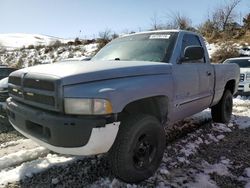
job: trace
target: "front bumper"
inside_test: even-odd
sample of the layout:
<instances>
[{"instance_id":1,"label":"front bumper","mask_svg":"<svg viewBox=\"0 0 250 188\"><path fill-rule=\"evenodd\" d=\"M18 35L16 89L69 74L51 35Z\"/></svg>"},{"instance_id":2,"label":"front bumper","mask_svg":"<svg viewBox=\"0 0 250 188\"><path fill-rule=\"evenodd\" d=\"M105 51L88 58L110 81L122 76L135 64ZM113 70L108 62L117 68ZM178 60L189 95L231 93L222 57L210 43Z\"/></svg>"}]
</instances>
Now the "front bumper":
<instances>
[{"instance_id":1,"label":"front bumper","mask_svg":"<svg viewBox=\"0 0 250 188\"><path fill-rule=\"evenodd\" d=\"M250 93L250 82L240 82L238 86L238 90L236 94L243 95L249 95Z\"/></svg>"},{"instance_id":2,"label":"front bumper","mask_svg":"<svg viewBox=\"0 0 250 188\"><path fill-rule=\"evenodd\" d=\"M16 129L20 132L25 136L54 151L59 153L77 155L89 155L107 152L110 148L114 141L119 128L119 122L107 124L105 117L90 117L72 116L43 111L20 103L13 100L10 97L7 101L7 112L10 122L13 126Z\"/></svg>"}]
</instances>

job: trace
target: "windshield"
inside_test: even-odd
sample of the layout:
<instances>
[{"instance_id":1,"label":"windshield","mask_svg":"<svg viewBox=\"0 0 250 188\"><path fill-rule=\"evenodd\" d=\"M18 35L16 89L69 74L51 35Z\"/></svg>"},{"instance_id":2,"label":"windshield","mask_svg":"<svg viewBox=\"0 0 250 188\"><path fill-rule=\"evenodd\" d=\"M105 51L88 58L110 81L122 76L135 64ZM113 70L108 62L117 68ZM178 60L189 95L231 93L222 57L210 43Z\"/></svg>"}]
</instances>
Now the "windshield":
<instances>
[{"instance_id":1,"label":"windshield","mask_svg":"<svg viewBox=\"0 0 250 188\"><path fill-rule=\"evenodd\" d=\"M96 54L91 60L112 60L133 61L146 61L163 62L167 62L170 58L175 41L176 37L175 38L176 33L170 32L166 32L162 33L158 33L138 34L120 38L114 40L107 45Z\"/></svg>"},{"instance_id":2,"label":"windshield","mask_svg":"<svg viewBox=\"0 0 250 188\"><path fill-rule=\"evenodd\" d=\"M226 60L225 63L234 63L239 65L239 67L244 68L249 68L250 66L250 59L235 59L231 60Z\"/></svg>"}]
</instances>

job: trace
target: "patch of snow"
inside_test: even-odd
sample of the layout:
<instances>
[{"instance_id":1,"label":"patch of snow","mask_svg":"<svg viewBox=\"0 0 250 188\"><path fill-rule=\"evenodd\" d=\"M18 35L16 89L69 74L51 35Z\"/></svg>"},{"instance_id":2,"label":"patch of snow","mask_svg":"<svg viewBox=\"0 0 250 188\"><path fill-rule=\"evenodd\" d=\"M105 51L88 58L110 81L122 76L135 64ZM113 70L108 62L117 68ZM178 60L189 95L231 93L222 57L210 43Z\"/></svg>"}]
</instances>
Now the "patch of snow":
<instances>
[{"instance_id":1,"label":"patch of snow","mask_svg":"<svg viewBox=\"0 0 250 188\"><path fill-rule=\"evenodd\" d=\"M250 188L250 168L246 168L244 171L244 175L239 177L238 180L243 182L246 183L244 187L246 188Z\"/></svg>"},{"instance_id":2,"label":"patch of snow","mask_svg":"<svg viewBox=\"0 0 250 188\"><path fill-rule=\"evenodd\" d=\"M182 148L179 152L184 154L187 157L197 152L197 148L198 149L200 144L204 143L202 139L199 136L195 141L191 142L191 141L187 143L187 144L182 147ZM178 158L183 161L181 162L184 162L184 159L182 158Z\"/></svg>"},{"instance_id":3,"label":"patch of snow","mask_svg":"<svg viewBox=\"0 0 250 188\"><path fill-rule=\"evenodd\" d=\"M18 181L26 177L30 177L35 173L39 173L53 166L60 165L65 165L69 163L73 162L78 158L76 157L61 156L54 154L49 154L44 158L40 158L29 162L23 163L15 168L9 170L5 170L5 169L0 171L0 187L2 187L6 186L9 182L13 182Z\"/></svg>"},{"instance_id":4,"label":"patch of snow","mask_svg":"<svg viewBox=\"0 0 250 188\"><path fill-rule=\"evenodd\" d=\"M203 111L193 115L192 117L191 115L191 119L195 122L198 122L196 121L200 122L202 119L202 121L211 119L211 110L210 109L207 109L203 110Z\"/></svg>"},{"instance_id":5,"label":"patch of snow","mask_svg":"<svg viewBox=\"0 0 250 188\"><path fill-rule=\"evenodd\" d=\"M210 176L206 174L200 173L201 174L197 174L195 177L195 182L193 182L185 184L186 187L199 188L203 187L206 188L216 188L218 187L214 181L212 180L211 180Z\"/></svg>"},{"instance_id":6,"label":"patch of snow","mask_svg":"<svg viewBox=\"0 0 250 188\"><path fill-rule=\"evenodd\" d=\"M21 150L17 152L12 153L0 158L0 169L2 169L16 165L20 164L23 162L33 160L46 155L49 153L49 150L44 148L45 147L37 147L37 148L26 150Z\"/></svg>"},{"instance_id":7,"label":"patch of snow","mask_svg":"<svg viewBox=\"0 0 250 188\"><path fill-rule=\"evenodd\" d=\"M246 182L248 183L245 185L245 188L250 188L250 182Z\"/></svg>"},{"instance_id":8,"label":"patch of snow","mask_svg":"<svg viewBox=\"0 0 250 188\"><path fill-rule=\"evenodd\" d=\"M238 127L241 129L249 128L250 126L250 118L248 117L242 117L237 119L236 118L235 123L240 126Z\"/></svg>"},{"instance_id":9,"label":"patch of snow","mask_svg":"<svg viewBox=\"0 0 250 188\"><path fill-rule=\"evenodd\" d=\"M21 140L7 142L3 144L0 145L0 158L9 154L15 153L20 151L21 150L26 150L36 148L40 146L33 141L29 139L19 139Z\"/></svg>"},{"instance_id":10,"label":"patch of snow","mask_svg":"<svg viewBox=\"0 0 250 188\"><path fill-rule=\"evenodd\" d=\"M212 165L206 162L203 163L204 168L204 172L207 174L215 173L221 176L231 176L231 174L228 169L230 161L228 160L223 160L223 162L221 161L220 163L214 164Z\"/></svg>"},{"instance_id":11,"label":"patch of snow","mask_svg":"<svg viewBox=\"0 0 250 188\"><path fill-rule=\"evenodd\" d=\"M213 141L214 142L218 142L219 141L214 135L210 134L208 134L209 139Z\"/></svg>"},{"instance_id":12,"label":"patch of snow","mask_svg":"<svg viewBox=\"0 0 250 188\"><path fill-rule=\"evenodd\" d=\"M53 178L51 181L52 184L58 184L59 182L58 178Z\"/></svg>"},{"instance_id":13,"label":"patch of snow","mask_svg":"<svg viewBox=\"0 0 250 188\"><path fill-rule=\"evenodd\" d=\"M23 142L27 142L25 141L29 139L21 139L16 141L11 141L0 144L0 149L7 148L8 147L17 145Z\"/></svg>"},{"instance_id":14,"label":"patch of snow","mask_svg":"<svg viewBox=\"0 0 250 188\"><path fill-rule=\"evenodd\" d=\"M233 121L238 125L240 129L250 128L250 98L245 96L237 96L237 98L235 98L233 102L234 102L233 113L235 116Z\"/></svg>"},{"instance_id":15,"label":"patch of snow","mask_svg":"<svg viewBox=\"0 0 250 188\"><path fill-rule=\"evenodd\" d=\"M224 159L219 162L221 163L213 164L212 165L205 161L204 160L202 165L203 167L203 173L199 173L196 175L195 176L195 182L192 182L185 184L185 186L194 188L205 187L212 188L216 188L218 187L214 181L212 180L211 179L209 174L214 173L215 173L221 176L232 176L228 169L230 166L230 160L228 159Z\"/></svg>"},{"instance_id":16,"label":"patch of snow","mask_svg":"<svg viewBox=\"0 0 250 188\"><path fill-rule=\"evenodd\" d=\"M246 168L245 170L245 174L250 178L250 168Z\"/></svg>"},{"instance_id":17,"label":"patch of snow","mask_svg":"<svg viewBox=\"0 0 250 188\"><path fill-rule=\"evenodd\" d=\"M219 45L212 43L210 44L206 42L206 46L208 51L209 57L210 59L212 57L213 53L219 49Z\"/></svg>"},{"instance_id":18,"label":"patch of snow","mask_svg":"<svg viewBox=\"0 0 250 188\"><path fill-rule=\"evenodd\" d=\"M85 55L87 56L91 56L93 52L95 52L96 51L98 47L98 43L95 43L91 44L85 45L84 49L86 50Z\"/></svg>"},{"instance_id":19,"label":"patch of snow","mask_svg":"<svg viewBox=\"0 0 250 188\"><path fill-rule=\"evenodd\" d=\"M169 175L171 173L166 169L160 169L160 174L165 175Z\"/></svg>"},{"instance_id":20,"label":"patch of snow","mask_svg":"<svg viewBox=\"0 0 250 188\"><path fill-rule=\"evenodd\" d=\"M225 136L223 135L219 135L216 137L218 140L222 140Z\"/></svg>"},{"instance_id":21,"label":"patch of snow","mask_svg":"<svg viewBox=\"0 0 250 188\"><path fill-rule=\"evenodd\" d=\"M212 129L221 133L228 132L232 132L232 130L228 127L227 126L227 125L220 123L213 123L212 127L213 125Z\"/></svg>"}]
</instances>

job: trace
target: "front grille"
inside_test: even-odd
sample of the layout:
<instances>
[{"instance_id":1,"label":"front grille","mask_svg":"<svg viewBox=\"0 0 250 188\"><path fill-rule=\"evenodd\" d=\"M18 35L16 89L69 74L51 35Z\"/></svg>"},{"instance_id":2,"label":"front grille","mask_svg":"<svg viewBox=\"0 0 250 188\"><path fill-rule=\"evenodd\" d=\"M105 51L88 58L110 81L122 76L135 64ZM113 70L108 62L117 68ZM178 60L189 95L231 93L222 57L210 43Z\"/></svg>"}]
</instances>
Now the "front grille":
<instances>
[{"instance_id":1,"label":"front grille","mask_svg":"<svg viewBox=\"0 0 250 188\"><path fill-rule=\"evenodd\" d=\"M53 106L55 106L55 100L53 96L49 96L33 93L25 92L24 95L24 99L29 101L33 101L34 102L48 105Z\"/></svg>"},{"instance_id":2,"label":"front grille","mask_svg":"<svg viewBox=\"0 0 250 188\"><path fill-rule=\"evenodd\" d=\"M0 92L0 102L5 102L8 97L9 97L8 92Z\"/></svg>"},{"instance_id":3,"label":"front grille","mask_svg":"<svg viewBox=\"0 0 250 188\"><path fill-rule=\"evenodd\" d=\"M20 89L18 89L10 87L9 90L9 94L11 94L20 98L24 97L23 96L23 91Z\"/></svg>"},{"instance_id":4,"label":"front grille","mask_svg":"<svg viewBox=\"0 0 250 188\"><path fill-rule=\"evenodd\" d=\"M9 80L8 82L14 84L15 85L19 85L20 87L21 83L21 77L11 76L10 75Z\"/></svg>"},{"instance_id":5,"label":"front grille","mask_svg":"<svg viewBox=\"0 0 250 188\"><path fill-rule=\"evenodd\" d=\"M42 75L23 74L19 74L18 76L14 75L9 77L9 92L10 96L14 99L32 106L49 110L59 111L58 92L57 84L59 79Z\"/></svg>"},{"instance_id":6,"label":"front grille","mask_svg":"<svg viewBox=\"0 0 250 188\"><path fill-rule=\"evenodd\" d=\"M23 83L23 86L27 88L41 89L42 90L53 91L55 90L55 86L53 82L44 80L33 79L27 78L29 79L25 79Z\"/></svg>"},{"instance_id":7,"label":"front grille","mask_svg":"<svg viewBox=\"0 0 250 188\"><path fill-rule=\"evenodd\" d=\"M245 78L245 74L240 74L240 82L243 82Z\"/></svg>"}]
</instances>

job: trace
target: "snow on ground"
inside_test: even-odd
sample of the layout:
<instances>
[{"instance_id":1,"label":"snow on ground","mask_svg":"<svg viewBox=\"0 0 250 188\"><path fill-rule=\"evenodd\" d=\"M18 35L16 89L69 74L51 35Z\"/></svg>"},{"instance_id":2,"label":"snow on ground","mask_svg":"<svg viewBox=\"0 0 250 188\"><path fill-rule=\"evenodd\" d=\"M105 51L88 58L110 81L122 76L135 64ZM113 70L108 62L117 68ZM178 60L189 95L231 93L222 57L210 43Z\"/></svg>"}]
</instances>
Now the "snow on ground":
<instances>
[{"instance_id":1,"label":"snow on ground","mask_svg":"<svg viewBox=\"0 0 250 188\"><path fill-rule=\"evenodd\" d=\"M235 43L231 45L238 50L239 54L243 55L244 56L250 56L250 47L248 43L247 43L243 46L237 43ZM208 52L209 56L209 58L211 58L213 54L214 53L219 49L221 48L219 47L225 44L223 43L218 44L205 42Z\"/></svg>"},{"instance_id":2,"label":"snow on ground","mask_svg":"<svg viewBox=\"0 0 250 188\"><path fill-rule=\"evenodd\" d=\"M22 164L21 165L9 170L6 170L4 169L0 171L0 187L4 187L9 182L13 182L18 181L23 178L32 176L35 173L39 173L47 169L57 165L66 165L71 162L72 162L77 159L77 157L73 157L61 156L54 154L48 154L46 157L37 159L30 162L26 162Z\"/></svg>"},{"instance_id":3,"label":"snow on ground","mask_svg":"<svg viewBox=\"0 0 250 188\"><path fill-rule=\"evenodd\" d=\"M62 43L66 43L68 40L63 39L44 35L34 34L15 33L12 34L0 34L0 46L2 46L9 49L13 49L18 48L27 47L30 45L35 45L33 46L42 45L50 45L57 41L61 41Z\"/></svg>"},{"instance_id":4,"label":"snow on ground","mask_svg":"<svg viewBox=\"0 0 250 188\"><path fill-rule=\"evenodd\" d=\"M0 157L2 157L9 154L17 152L23 149L32 149L38 147L38 145L34 142L29 139L19 139L21 140L7 142L2 144L0 144Z\"/></svg>"},{"instance_id":5,"label":"snow on ground","mask_svg":"<svg viewBox=\"0 0 250 188\"><path fill-rule=\"evenodd\" d=\"M212 57L213 53L219 49L219 45L213 43L209 44L210 43L206 42L206 46L208 51L209 57L210 59Z\"/></svg>"},{"instance_id":6,"label":"snow on ground","mask_svg":"<svg viewBox=\"0 0 250 188\"><path fill-rule=\"evenodd\" d=\"M37 148L25 150L23 149L14 153L8 154L0 158L0 169L4 169L5 168L10 167L23 163L23 162L33 160L43 156L49 153L49 150L48 150L43 147L37 147Z\"/></svg>"},{"instance_id":7,"label":"snow on ground","mask_svg":"<svg viewBox=\"0 0 250 188\"><path fill-rule=\"evenodd\" d=\"M235 100L234 98L234 105L233 114L237 116L234 117L234 122L239 125L239 128L242 129L250 127L250 98L238 96Z\"/></svg>"},{"instance_id":8,"label":"snow on ground","mask_svg":"<svg viewBox=\"0 0 250 188\"><path fill-rule=\"evenodd\" d=\"M96 51L98 47L98 43L95 43L86 45L85 46L84 48L86 52L85 53L86 56L90 56Z\"/></svg>"},{"instance_id":9,"label":"snow on ground","mask_svg":"<svg viewBox=\"0 0 250 188\"><path fill-rule=\"evenodd\" d=\"M0 64L14 67L21 68L32 66L39 64L45 64L58 62L67 59L80 60L93 56L98 48L98 43L92 43L84 45L83 43L76 45L72 40L68 40L59 38L42 35L30 34L0 34Z\"/></svg>"},{"instance_id":10,"label":"snow on ground","mask_svg":"<svg viewBox=\"0 0 250 188\"><path fill-rule=\"evenodd\" d=\"M33 66L39 64L46 64L51 63L58 62L71 59L74 60L81 60L87 57L93 56L98 47L98 43L93 43L91 44L74 46L76 45L63 45L59 47L55 47L49 46L29 49L25 49L9 51L5 51L4 53L0 53L0 64L4 64L10 66L16 66L20 68L23 67Z\"/></svg>"}]
</instances>

